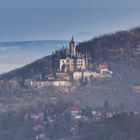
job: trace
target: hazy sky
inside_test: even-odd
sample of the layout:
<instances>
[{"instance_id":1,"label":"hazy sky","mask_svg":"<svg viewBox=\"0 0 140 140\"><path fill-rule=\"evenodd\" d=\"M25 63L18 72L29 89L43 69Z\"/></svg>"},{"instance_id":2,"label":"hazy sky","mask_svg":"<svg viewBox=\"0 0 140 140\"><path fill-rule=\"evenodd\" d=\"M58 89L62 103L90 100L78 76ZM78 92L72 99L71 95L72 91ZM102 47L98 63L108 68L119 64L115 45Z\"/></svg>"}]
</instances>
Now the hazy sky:
<instances>
[{"instance_id":1,"label":"hazy sky","mask_svg":"<svg viewBox=\"0 0 140 140\"><path fill-rule=\"evenodd\" d=\"M140 17L139 19L140 11L140 0L0 0L0 41L25 40L49 40L53 40L58 39L67 40L73 35L79 40L89 39L97 35L100 35L105 33L112 32L119 30L126 29L140 25Z\"/></svg>"}]
</instances>

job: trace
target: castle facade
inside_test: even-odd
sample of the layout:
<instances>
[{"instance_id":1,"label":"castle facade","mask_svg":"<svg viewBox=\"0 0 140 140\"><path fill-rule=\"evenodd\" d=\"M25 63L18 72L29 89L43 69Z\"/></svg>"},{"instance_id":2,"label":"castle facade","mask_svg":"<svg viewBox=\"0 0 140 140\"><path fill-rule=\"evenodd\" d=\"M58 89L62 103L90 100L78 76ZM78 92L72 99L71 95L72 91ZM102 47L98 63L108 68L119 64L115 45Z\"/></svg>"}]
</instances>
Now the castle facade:
<instances>
[{"instance_id":1,"label":"castle facade","mask_svg":"<svg viewBox=\"0 0 140 140\"><path fill-rule=\"evenodd\" d=\"M87 54L83 55L84 54L79 54L76 50L76 44L73 37L72 36L71 42L69 44L69 48L62 51L60 51L64 53L60 55L59 53L58 57L56 56L54 57L58 59L52 60L56 62L55 63L54 67L58 67L56 69L56 71L63 72L70 72L79 71L86 70L88 66L88 58ZM55 55L59 52L57 52L53 55Z\"/></svg>"}]
</instances>

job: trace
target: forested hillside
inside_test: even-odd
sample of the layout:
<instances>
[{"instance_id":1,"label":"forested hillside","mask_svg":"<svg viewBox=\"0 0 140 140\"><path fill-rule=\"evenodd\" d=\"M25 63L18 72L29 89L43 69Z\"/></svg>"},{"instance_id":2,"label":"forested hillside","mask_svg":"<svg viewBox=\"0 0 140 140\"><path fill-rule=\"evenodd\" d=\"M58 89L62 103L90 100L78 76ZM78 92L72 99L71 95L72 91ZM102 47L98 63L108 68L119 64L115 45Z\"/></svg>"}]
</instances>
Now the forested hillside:
<instances>
[{"instance_id":1,"label":"forested hillside","mask_svg":"<svg viewBox=\"0 0 140 140\"><path fill-rule=\"evenodd\" d=\"M86 51L91 54L92 62L93 64L100 63L104 62L108 64L111 70L121 79L130 84L138 84L140 80L140 28L136 28L125 31L120 31L115 33L109 34L104 35L99 37L93 38L93 39L86 42L84 42L80 43L77 47L77 50L80 52L86 52Z\"/></svg>"}]
</instances>

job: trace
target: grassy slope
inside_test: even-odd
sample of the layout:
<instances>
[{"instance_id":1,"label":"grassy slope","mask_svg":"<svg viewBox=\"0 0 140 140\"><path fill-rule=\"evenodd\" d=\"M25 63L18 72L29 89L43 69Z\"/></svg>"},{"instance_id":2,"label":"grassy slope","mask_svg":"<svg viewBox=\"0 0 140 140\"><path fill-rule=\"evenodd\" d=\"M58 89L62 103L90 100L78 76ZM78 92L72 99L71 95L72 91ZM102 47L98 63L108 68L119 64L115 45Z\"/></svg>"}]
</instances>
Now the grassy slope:
<instances>
[{"instance_id":1,"label":"grassy slope","mask_svg":"<svg viewBox=\"0 0 140 140\"><path fill-rule=\"evenodd\" d=\"M27 65L23 67L12 71L4 74L0 76L1 79L9 79L16 78L20 77L24 80L28 78L32 78L36 76L38 74L44 72L44 71L47 67L47 72L50 73L51 69L51 56L47 56L42 58L38 60L37 59L34 63L33 61L32 63Z\"/></svg>"}]
</instances>

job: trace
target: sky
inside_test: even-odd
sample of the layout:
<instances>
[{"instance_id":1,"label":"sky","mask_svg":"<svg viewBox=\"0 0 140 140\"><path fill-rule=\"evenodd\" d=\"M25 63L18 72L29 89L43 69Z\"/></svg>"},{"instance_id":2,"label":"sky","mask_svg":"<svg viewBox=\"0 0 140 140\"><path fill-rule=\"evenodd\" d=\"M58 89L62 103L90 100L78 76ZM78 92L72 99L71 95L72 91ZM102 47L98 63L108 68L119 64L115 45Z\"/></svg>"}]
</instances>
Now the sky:
<instances>
[{"instance_id":1,"label":"sky","mask_svg":"<svg viewBox=\"0 0 140 140\"><path fill-rule=\"evenodd\" d=\"M43 40L70 40L73 35L76 41L83 41L88 40L101 35L108 33L113 33L117 31L129 29L135 27L140 26L140 17L139 19L140 11L140 0L0 0L0 42L13 41ZM23 51L23 49L18 48L18 50L9 48L8 51L1 47L0 52L0 73L2 73L21 66L27 64L32 61L38 59L38 57L46 55L48 51L42 49L43 53L40 53L34 49L32 53L29 52L29 50ZM24 56L28 56L25 60Z\"/></svg>"},{"instance_id":2,"label":"sky","mask_svg":"<svg viewBox=\"0 0 140 140\"><path fill-rule=\"evenodd\" d=\"M128 29L132 27L140 26L140 20L139 16L140 12L140 0L0 0L0 41L8 41L41 40L69 40L73 34L78 41L88 40L92 38L106 33L115 32L115 31Z\"/></svg>"}]
</instances>

